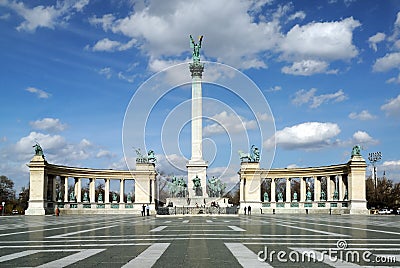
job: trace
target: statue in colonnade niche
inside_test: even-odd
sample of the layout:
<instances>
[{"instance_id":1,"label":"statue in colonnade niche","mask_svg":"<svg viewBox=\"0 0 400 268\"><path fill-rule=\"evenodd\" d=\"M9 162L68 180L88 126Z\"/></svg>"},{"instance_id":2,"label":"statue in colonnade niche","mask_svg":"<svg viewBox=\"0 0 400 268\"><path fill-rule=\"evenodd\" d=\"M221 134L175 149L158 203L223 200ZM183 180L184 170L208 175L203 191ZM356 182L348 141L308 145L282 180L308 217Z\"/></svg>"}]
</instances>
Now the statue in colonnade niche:
<instances>
[{"instance_id":1,"label":"statue in colonnade niche","mask_svg":"<svg viewBox=\"0 0 400 268\"><path fill-rule=\"evenodd\" d=\"M100 192L98 196L98 202L101 202L102 204L103 200L103 194Z\"/></svg>"},{"instance_id":2,"label":"statue in colonnade niche","mask_svg":"<svg viewBox=\"0 0 400 268\"><path fill-rule=\"evenodd\" d=\"M312 199L312 195L310 189L308 189L306 195L306 201L311 201Z\"/></svg>"},{"instance_id":3,"label":"statue in colonnade niche","mask_svg":"<svg viewBox=\"0 0 400 268\"><path fill-rule=\"evenodd\" d=\"M269 202L269 197L267 192L264 192L264 199L263 197L264 201L265 202Z\"/></svg>"},{"instance_id":4,"label":"statue in colonnade niche","mask_svg":"<svg viewBox=\"0 0 400 268\"><path fill-rule=\"evenodd\" d=\"M127 202L130 203L132 202L132 198L131 193L128 193L127 198Z\"/></svg>"},{"instance_id":5,"label":"statue in colonnade niche","mask_svg":"<svg viewBox=\"0 0 400 268\"><path fill-rule=\"evenodd\" d=\"M296 202L298 201L298 195L296 191L295 191L293 195L293 201Z\"/></svg>"},{"instance_id":6,"label":"statue in colonnade niche","mask_svg":"<svg viewBox=\"0 0 400 268\"><path fill-rule=\"evenodd\" d=\"M344 201L347 201L348 199L348 192L346 188L344 196Z\"/></svg>"},{"instance_id":7,"label":"statue in colonnade niche","mask_svg":"<svg viewBox=\"0 0 400 268\"><path fill-rule=\"evenodd\" d=\"M277 196L278 198L278 202L283 202L283 193L280 191Z\"/></svg>"},{"instance_id":8,"label":"statue in colonnade niche","mask_svg":"<svg viewBox=\"0 0 400 268\"><path fill-rule=\"evenodd\" d=\"M88 196L88 194L85 190L83 198L83 202L88 202L89 201Z\"/></svg>"},{"instance_id":9,"label":"statue in colonnade niche","mask_svg":"<svg viewBox=\"0 0 400 268\"><path fill-rule=\"evenodd\" d=\"M74 191L71 191L70 196L69 195L70 202L74 202L75 200L75 196Z\"/></svg>"},{"instance_id":10,"label":"statue in colonnade niche","mask_svg":"<svg viewBox=\"0 0 400 268\"><path fill-rule=\"evenodd\" d=\"M322 201L326 201L326 194L322 189L321 194L320 198L321 200Z\"/></svg>"},{"instance_id":11,"label":"statue in colonnade niche","mask_svg":"<svg viewBox=\"0 0 400 268\"><path fill-rule=\"evenodd\" d=\"M117 202L117 195L114 191L112 195L112 200L113 202Z\"/></svg>"},{"instance_id":12,"label":"statue in colonnade niche","mask_svg":"<svg viewBox=\"0 0 400 268\"><path fill-rule=\"evenodd\" d=\"M339 194L337 190L335 190L333 196L333 200L339 200Z\"/></svg>"}]
</instances>

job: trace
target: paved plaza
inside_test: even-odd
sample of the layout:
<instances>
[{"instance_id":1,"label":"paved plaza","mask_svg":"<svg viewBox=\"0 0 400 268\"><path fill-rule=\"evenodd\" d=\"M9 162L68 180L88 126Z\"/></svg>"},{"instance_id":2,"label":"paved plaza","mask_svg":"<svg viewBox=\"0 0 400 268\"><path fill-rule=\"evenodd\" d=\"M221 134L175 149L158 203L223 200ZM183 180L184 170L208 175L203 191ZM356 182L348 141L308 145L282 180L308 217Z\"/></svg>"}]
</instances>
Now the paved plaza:
<instances>
[{"instance_id":1,"label":"paved plaza","mask_svg":"<svg viewBox=\"0 0 400 268\"><path fill-rule=\"evenodd\" d=\"M77 216L16 216L0 218L0 267L187 267L324 267L335 266L349 267L382 265L393 266L400 266L400 216L310 215L275 215L230 216L158 217L151 216L145 217L126 215Z\"/></svg>"}]
</instances>

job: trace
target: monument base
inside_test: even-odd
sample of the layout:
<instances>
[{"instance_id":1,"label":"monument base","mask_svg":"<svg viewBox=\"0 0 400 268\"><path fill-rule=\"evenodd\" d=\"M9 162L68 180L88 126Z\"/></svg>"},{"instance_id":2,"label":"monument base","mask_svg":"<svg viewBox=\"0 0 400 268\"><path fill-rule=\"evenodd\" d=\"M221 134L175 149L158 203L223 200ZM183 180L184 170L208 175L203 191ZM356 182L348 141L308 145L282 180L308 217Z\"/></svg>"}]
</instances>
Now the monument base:
<instances>
[{"instance_id":1,"label":"monument base","mask_svg":"<svg viewBox=\"0 0 400 268\"><path fill-rule=\"evenodd\" d=\"M165 206L171 205L174 207L210 207L214 206L219 207L226 207L230 206L228 203L228 198L218 197L194 197L186 198L182 197L179 197L175 198L167 198L166 200L166 204Z\"/></svg>"}]
</instances>

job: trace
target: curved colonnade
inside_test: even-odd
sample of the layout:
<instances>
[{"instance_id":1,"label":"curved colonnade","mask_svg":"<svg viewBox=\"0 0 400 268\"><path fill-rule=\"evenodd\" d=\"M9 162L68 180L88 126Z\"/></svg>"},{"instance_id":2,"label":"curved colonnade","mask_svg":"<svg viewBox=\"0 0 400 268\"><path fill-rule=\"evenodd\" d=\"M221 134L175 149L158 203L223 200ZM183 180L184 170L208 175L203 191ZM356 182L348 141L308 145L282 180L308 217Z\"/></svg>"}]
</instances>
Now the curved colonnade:
<instances>
[{"instance_id":1,"label":"curved colonnade","mask_svg":"<svg viewBox=\"0 0 400 268\"><path fill-rule=\"evenodd\" d=\"M154 163L136 163L136 171L130 171L82 168L64 166L49 164L43 156L35 155L28 165L30 172L30 191L29 204L25 214L28 215L41 215L54 213L56 204L62 212L66 214L89 213L101 214L118 213L139 213L142 209L142 205L149 205L151 214L155 214L155 186L156 172ZM133 201L121 194L116 198L110 198L110 181L118 181L119 185L119 193L125 193L125 182L129 180L134 180L134 201ZM82 197L82 179L89 179L89 189L86 197ZM98 191L96 194L96 181L100 180L104 185L104 198L99 196ZM70 191L68 181L73 178L73 191ZM56 183L56 179L58 182L58 189Z\"/></svg>"},{"instance_id":2,"label":"curved colonnade","mask_svg":"<svg viewBox=\"0 0 400 268\"><path fill-rule=\"evenodd\" d=\"M354 155L348 163L344 164L327 166L303 168L265 169L261 169L258 162L242 162L239 173L240 177L240 208L239 213L244 213L244 208L251 205L252 213L329 213L352 214L364 214L368 213L366 205L366 193L365 189L366 169L367 166L365 161L360 155ZM297 182L299 192L293 190L294 182ZM268 187L262 187L263 183Z\"/></svg>"}]
</instances>

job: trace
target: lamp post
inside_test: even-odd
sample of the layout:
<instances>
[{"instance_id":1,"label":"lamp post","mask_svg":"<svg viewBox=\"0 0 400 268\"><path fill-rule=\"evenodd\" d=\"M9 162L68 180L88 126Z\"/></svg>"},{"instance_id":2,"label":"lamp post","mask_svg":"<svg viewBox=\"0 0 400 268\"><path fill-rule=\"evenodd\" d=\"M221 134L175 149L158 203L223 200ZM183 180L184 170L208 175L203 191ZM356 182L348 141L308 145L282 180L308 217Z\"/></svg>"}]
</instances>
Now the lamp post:
<instances>
[{"instance_id":1,"label":"lamp post","mask_svg":"<svg viewBox=\"0 0 400 268\"><path fill-rule=\"evenodd\" d=\"M372 153L369 153L368 159L372 165L373 167L373 177L375 189L375 198L377 202L377 176L376 163L381 160L382 156L382 153L380 152L376 152Z\"/></svg>"}]
</instances>

